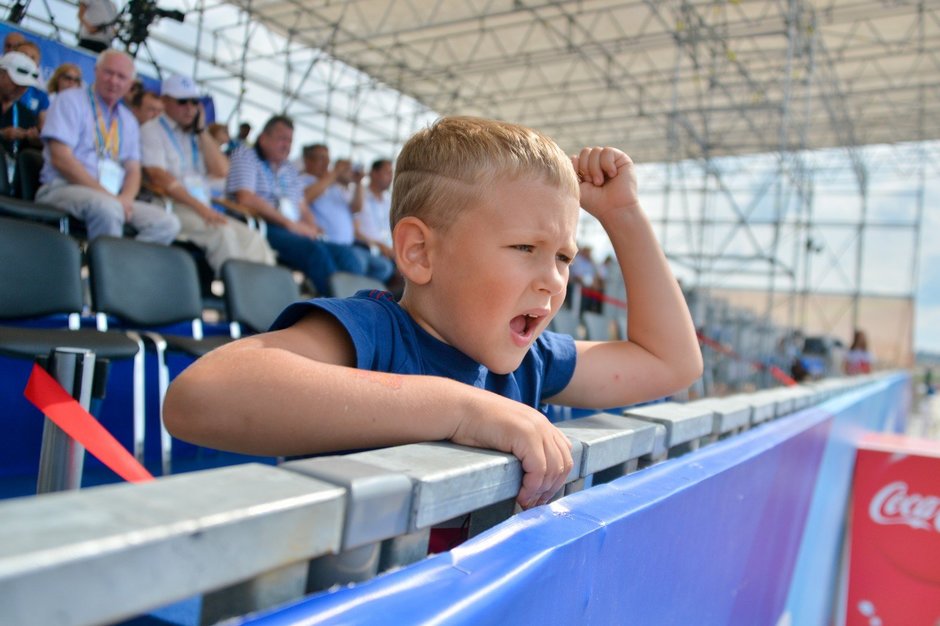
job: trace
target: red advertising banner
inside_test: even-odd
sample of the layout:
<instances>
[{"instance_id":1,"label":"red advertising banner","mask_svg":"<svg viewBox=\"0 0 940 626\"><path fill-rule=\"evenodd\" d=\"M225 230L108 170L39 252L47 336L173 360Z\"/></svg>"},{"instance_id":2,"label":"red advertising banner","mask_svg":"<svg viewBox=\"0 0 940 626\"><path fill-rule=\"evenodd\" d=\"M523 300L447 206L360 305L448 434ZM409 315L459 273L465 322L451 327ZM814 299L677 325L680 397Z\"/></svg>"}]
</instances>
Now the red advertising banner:
<instances>
[{"instance_id":1,"label":"red advertising banner","mask_svg":"<svg viewBox=\"0 0 940 626\"><path fill-rule=\"evenodd\" d=\"M845 609L847 626L940 625L940 442L917 439L897 435L874 433L864 437L859 445L855 470L852 500L847 604Z\"/></svg>"}]
</instances>

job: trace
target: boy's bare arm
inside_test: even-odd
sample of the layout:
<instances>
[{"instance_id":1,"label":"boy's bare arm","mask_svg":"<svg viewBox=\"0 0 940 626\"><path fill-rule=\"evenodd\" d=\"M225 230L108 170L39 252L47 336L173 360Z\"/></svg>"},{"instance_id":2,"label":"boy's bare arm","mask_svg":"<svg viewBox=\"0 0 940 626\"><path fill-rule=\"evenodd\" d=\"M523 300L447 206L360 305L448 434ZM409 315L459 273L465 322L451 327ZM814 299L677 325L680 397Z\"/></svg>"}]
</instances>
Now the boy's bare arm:
<instances>
[{"instance_id":1,"label":"boy's bare arm","mask_svg":"<svg viewBox=\"0 0 940 626\"><path fill-rule=\"evenodd\" d=\"M449 439L455 443L510 452L522 460L525 477L517 501L525 507L543 503L561 488L572 464L569 441L536 410L504 397L445 378L391 374L354 369L353 348L344 329L328 314L312 314L288 329L247 338L214 351L195 362L171 384L163 411L167 427L175 436L199 444L252 454L275 455L307 454Z\"/></svg>"},{"instance_id":2,"label":"boy's bare arm","mask_svg":"<svg viewBox=\"0 0 940 626\"><path fill-rule=\"evenodd\" d=\"M629 157L621 151L610 148L586 148L572 160L581 180L581 206L600 221L611 240L628 290L629 341L609 342L577 342L578 360L572 381L553 401L577 406L601 408L620 406L669 394L688 386L702 373L702 359L693 324L680 289L657 242L651 226L639 204L634 166Z\"/></svg>"}]
</instances>

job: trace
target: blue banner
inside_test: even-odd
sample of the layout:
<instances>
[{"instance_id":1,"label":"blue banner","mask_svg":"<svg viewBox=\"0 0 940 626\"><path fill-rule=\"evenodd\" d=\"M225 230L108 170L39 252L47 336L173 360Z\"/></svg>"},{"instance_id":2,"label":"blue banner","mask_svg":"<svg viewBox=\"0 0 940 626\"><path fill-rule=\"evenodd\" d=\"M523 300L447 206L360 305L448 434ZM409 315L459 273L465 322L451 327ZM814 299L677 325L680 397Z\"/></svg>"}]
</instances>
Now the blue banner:
<instances>
[{"instance_id":1,"label":"blue banner","mask_svg":"<svg viewBox=\"0 0 940 626\"><path fill-rule=\"evenodd\" d=\"M82 73L84 84L90 84L94 83L94 69L97 55L81 48L76 48L61 42L49 40L28 31L5 22L0 22L0 40L4 39L12 31L19 32L28 40L37 44L39 48L41 57L40 66L40 80L43 91L56 68L63 63L72 63L79 67ZM146 90L159 94L161 89L160 79L144 74L138 73L137 78L141 80ZM207 122L212 123L216 118L213 99L208 94L203 100Z\"/></svg>"},{"instance_id":2,"label":"blue banner","mask_svg":"<svg viewBox=\"0 0 940 626\"><path fill-rule=\"evenodd\" d=\"M356 587L315 597L290 608L244 623L259 624L330 623L373 624L376 615L388 616L389 622L415 624L445 622L449 624L509 623L774 624L782 614L817 473L832 419L826 411L810 410L687 455L518 516L456 549Z\"/></svg>"},{"instance_id":3,"label":"blue banner","mask_svg":"<svg viewBox=\"0 0 940 626\"><path fill-rule=\"evenodd\" d=\"M522 514L451 551L356 586L321 594L281 609L240 621L244 624L374 624L378 616L387 623L428 624L534 623L557 624L824 624L830 622L851 465L848 452L856 433L890 424L901 412L909 377L899 376L675 459ZM807 554L820 556L809 568Z\"/></svg>"}]
</instances>

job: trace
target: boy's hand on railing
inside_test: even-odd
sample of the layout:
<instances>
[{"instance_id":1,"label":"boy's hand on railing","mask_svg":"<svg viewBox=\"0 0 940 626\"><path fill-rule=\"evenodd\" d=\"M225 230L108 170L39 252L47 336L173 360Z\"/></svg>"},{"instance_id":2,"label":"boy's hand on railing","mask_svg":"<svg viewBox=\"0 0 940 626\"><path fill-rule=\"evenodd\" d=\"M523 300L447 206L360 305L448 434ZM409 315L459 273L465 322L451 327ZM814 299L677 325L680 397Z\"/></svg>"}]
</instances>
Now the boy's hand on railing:
<instances>
[{"instance_id":1,"label":"boy's hand on railing","mask_svg":"<svg viewBox=\"0 0 940 626\"><path fill-rule=\"evenodd\" d=\"M539 412L531 407L487 391L473 389L469 412L458 424L450 440L458 444L493 449L513 454L521 461L523 472L522 486L517 497L518 504L525 509L547 503L564 485L572 466L571 444L566 437Z\"/></svg>"},{"instance_id":2,"label":"boy's hand on railing","mask_svg":"<svg viewBox=\"0 0 940 626\"><path fill-rule=\"evenodd\" d=\"M618 149L607 147L586 147L577 155L570 157L580 182L580 203L583 208L603 223L605 216L612 212L637 209L639 205L637 190L637 180L633 162L628 155Z\"/></svg>"}]
</instances>

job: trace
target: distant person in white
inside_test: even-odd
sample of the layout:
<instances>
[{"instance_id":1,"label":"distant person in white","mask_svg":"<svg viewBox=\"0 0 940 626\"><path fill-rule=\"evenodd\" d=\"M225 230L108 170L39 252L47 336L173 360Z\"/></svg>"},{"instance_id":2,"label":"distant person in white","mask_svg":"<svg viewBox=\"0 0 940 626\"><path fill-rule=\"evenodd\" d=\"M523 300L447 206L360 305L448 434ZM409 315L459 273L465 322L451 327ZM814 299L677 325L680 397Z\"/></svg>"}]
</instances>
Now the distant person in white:
<instances>
[{"instance_id":1,"label":"distant person in white","mask_svg":"<svg viewBox=\"0 0 940 626\"><path fill-rule=\"evenodd\" d=\"M387 159L380 159L373 162L369 175L369 182L364 193L364 202L362 210L354 215L356 240L377 251L390 260L394 260L390 223L391 194L389 190L393 176L392 162Z\"/></svg>"}]
</instances>

